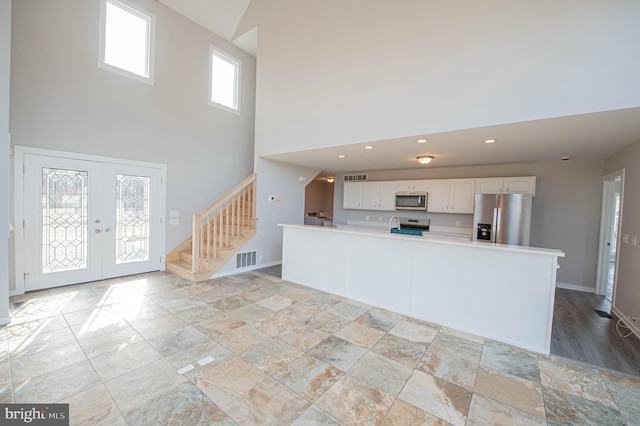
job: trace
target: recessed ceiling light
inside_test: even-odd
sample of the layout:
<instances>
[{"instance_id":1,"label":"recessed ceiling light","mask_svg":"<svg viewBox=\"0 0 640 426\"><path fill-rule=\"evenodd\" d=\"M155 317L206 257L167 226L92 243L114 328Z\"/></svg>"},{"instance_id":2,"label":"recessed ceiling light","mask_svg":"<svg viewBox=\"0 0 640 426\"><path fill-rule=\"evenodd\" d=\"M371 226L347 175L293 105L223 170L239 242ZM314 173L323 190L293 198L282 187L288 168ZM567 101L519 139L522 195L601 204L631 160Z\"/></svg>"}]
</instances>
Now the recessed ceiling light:
<instances>
[{"instance_id":1,"label":"recessed ceiling light","mask_svg":"<svg viewBox=\"0 0 640 426\"><path fill-rule=\"evenodd\" d=\"M497 141L494 139L487 139L489 140L485 140L484 143L489 144L495 143Z\"/></svg>"},{"instance_id":2,"label":"recessed ceiling light","mask_svg":"<svg viewBox=\"0 0 640 426\"><path fill-rule=\"evenodd\" d=\"M342 154L338 155L338 158L344 158L347 156L345 155Z\"/></svg>"},{"instance_id":3,"label":"recessed ceiling light","mask_svg":"<svg viewBox=\"0 0 640 426\"><path fill-rule=\"evenodd\" d=\"M415 158L420 162L418 163L420 163L424 165L429 164L434 158L434 156L419 156Z\"/></svg>"},{"instance_id":4,"label":"recessed ceiling light","mask_svg":"<svg viewBox=\"0 0 640 426\"><path fill-rule=\"evenodd\" d=\"M371 150L375 148L372 146L365 146L364 149L367 150Z\"/></svg>"},{"instance_id":5,"label":"recessed ceiling light","mask_svg":"<svg viewBox=\"0 0 640 426\"><path fill-rule=\"evenodd\" d=\"M420 139L415 142L419 143L425 143L428 141L425 139Z\"/></svg>"}]
</instances>

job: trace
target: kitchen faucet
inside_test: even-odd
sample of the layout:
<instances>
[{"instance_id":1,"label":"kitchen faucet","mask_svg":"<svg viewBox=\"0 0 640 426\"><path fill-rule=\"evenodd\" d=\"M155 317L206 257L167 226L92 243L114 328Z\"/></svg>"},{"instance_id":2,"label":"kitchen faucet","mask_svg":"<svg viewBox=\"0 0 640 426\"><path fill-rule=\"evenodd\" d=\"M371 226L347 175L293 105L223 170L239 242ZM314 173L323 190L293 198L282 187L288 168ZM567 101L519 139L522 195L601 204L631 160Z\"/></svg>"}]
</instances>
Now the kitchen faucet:
<instances>
[{"instance_id":1,"label":"kitchen faucet","mask_svg":"<svg viewBox=\"0 0 640 426\"><path fill-rule=\"evenodd\" d=\"M389 220L388 228L388 232L391 233L392 225L393 220L395 219L398 230L400 227L400 225L399 220L397 216L391 216L391 217Z\"/></svg>"}]
</instances>

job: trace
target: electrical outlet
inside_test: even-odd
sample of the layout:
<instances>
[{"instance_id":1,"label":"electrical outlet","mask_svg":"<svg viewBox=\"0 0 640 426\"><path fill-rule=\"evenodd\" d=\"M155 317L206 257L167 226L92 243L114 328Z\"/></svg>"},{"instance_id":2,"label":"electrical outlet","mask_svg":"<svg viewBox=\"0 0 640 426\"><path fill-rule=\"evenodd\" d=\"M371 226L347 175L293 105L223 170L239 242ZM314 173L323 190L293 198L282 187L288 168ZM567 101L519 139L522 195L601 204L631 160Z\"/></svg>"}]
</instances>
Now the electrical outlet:
<instances>
[{"instance_id":1,"label":"electrical outlet","mask_svg":"<svg viewBox=\"0 0 640 426\"><path fill-rule=\"evenodd\" d=\"M622 238L622 242L625 244L628 244L629 242L629 235L627 234L623 234Z\"/></svg>"},{"instance_id":2,"label":"electrical outlet","mask_svg":"<svg viewBox=\"0 0 640 426\"><path fill-rule=\"evenodd\" d=\"M460 227L460 221L456 221L455 223L456 227Z\"/></svg>"},{"instance_id":3,"label":"electrical outlet","mask_svg":"<svg viewBox=\"0 0 640 426\"><path fill-rule=\"evenodd\" d=\"M634 246L637 246L637 238L636 236L632 236L631 240L631 244Z\"/></svg>"}]
</instances>

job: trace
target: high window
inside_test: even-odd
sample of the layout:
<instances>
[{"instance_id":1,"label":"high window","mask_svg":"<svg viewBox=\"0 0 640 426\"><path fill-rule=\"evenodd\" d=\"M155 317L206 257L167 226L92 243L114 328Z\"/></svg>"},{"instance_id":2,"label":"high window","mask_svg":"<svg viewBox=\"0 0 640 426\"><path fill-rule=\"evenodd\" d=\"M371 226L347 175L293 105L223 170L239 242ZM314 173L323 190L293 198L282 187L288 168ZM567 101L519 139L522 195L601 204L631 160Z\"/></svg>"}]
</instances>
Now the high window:
<instances>
[{"instance_id":1,"label":"high window","mask_svg":"<svg viewBox=\"0 0 640 426\"><path fill-rule=\"evenodd\" d=\"M239 95L240 61L210 46L210 86L209 101L211 105L218 106L239 114Z\"/></svg>"},{"instance_id":2,"label":"high window","mask_svg":"<svg viewBox=\"0 0 640 426\"><path fill-rule=\"evenodd\" d=\"M145 82L153 85L153 44L155 20L154 16L122 0L101 0L100 64L101 67Z\"/></svg>"}]
</instances>

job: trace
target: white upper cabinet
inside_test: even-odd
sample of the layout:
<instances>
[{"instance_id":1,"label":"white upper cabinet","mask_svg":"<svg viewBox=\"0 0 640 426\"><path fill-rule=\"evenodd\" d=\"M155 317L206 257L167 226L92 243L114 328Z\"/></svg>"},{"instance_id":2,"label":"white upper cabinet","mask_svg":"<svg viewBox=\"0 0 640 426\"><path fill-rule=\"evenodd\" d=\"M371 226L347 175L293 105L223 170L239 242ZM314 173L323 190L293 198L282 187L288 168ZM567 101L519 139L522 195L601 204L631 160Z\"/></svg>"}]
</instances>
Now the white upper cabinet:
<instances>
[{"instance_id":1,"label":"white upper cabinet","mask_svg":"<svg viewBox=\"0 0 640 426\"><path fill-rule=\"evenodd\" d=\"M395 211L395 195L397 190L396 186L396 182L379 182L379 198L378 209L386 211Z\"/></svg>"},{"instance_id":2,"label":"white upper cabinet","mask_svg":"<svg viewBox=\"0 0 640 426\"><path fill-rule=\"evenodd\" d=\"M362 209L363 182L344 182L343 199L343 209Z\"/></svg>"},{"instance_id":3,"label":"white upper cabinet","mask_svg":"<svg viewBox=\"0 0 640 426\"><path fill-rule=\"evenodd\" d=\"M476 179L476 184L475 188L476 193L483 194L517 193L531 194L535 196L536 177L534 176L530 176L526 177L516 177L494 178L486 178Z\"/></svg>"},{"instance_id":4,"label":"white upper cabinet","mask_svg":"<svg viewBox=\"0 0 640 426\"><path fill-rule=\"evenodd\" d=\"M344 184L343 203L343 209L353 209L395 211L395 204L396 182L347 182Z\"/></svg>"},{"instance_id":5,"label":"white upper cabinet","mask_svg":"<svg viewBox=\"0 0 640 426\"><path fill-rule=\"evenodd\" d=\"M476 179L475 192L479 194L501 194L504 182L503 178L487 178L485 179Z\"/></svg>"},{"instance_id":6,"label":"white upper cabinet","mask_svg":"<svg viewBox=\"0 0 640 426\"><path fill-rule=\"evenodd\" d=\"M475 179L454 179L452 180L438 180L428 181L429 190L428 195L428 212L441 213L455 213L472 214L474 209Z\"/></svg>"},{"instance_id":7,"label":"white upper cabinet","mask_svg":"<svg viewBox=\"0 0 640 426\"><path fill-rule=\"evenodd\" d=\"M397 192L427 192L427 181L397 181L396 186Z\"/></svg>"},{"instance_id":8,"label":"white upper cabinet","mask_svg":"<svg viewBox=\"0 0 640 426\"><path fill-rule=\"evenodd\" d=\"M503 193L519 193L530 194L535 195L536 181L536 176L531 176L529 177L514 177L504 178L504 182Z\"/></svg>"},{"instance_id":9,"label":"white upper cabinet","mask_svg":"<svg viewBox=\"0 0 640 426\"><path fill-rule=\"evenodd\" d=\"M429 189L428 196L428 206L427 211L432 212L449 213L450 185L450 180L434 180L428 182Z\"/></svg>"},{"instance_id":10,"label":"white upper cabinet","mask_svg":"<svg viewBox=\"0 0 640 426\"><path fill-rule=\"evenodd\" d=\"M362 210L395 211L395 192L428 192L427 211L434 213L447 213L474 214L474 198L476 193L481 194L520 193L535 195L536 181L536 176L517 177L482 178L472 179L446 179L409 181L344 182L343 209L358 209Z\"/></svg>"},{"instance_id":11,"label":"white upper cabinet","mask_svg":"<svg viewBox=\"0 0 640 426\"><path fill-rule=\"evenodd\" d=\"M457 179L455 180L451 180L450 199L450 213L457 213L474 214L475 187L475 179Z\"/></svg>"}]
</instances>

